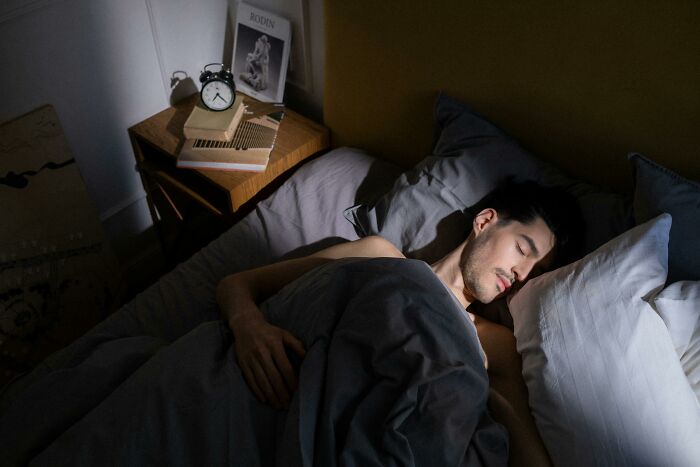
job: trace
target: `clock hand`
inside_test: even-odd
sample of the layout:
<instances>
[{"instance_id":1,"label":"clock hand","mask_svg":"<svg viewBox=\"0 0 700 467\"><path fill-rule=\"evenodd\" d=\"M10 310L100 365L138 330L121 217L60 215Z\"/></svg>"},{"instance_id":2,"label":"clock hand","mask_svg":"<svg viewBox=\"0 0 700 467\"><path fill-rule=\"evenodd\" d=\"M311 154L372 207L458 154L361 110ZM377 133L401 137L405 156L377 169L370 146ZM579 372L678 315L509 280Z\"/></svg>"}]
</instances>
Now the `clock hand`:
<instances>
[{"instance_id":1,"label":"clock hand","mask_svg":"<svg viewBox=\"0 0 700 467\"><path fill-rule=\"evenodd\" d=\"M215 100L217 97L222 100L226 103L227 102L223 97L222 98L218 92L217 93L215 96Z\"/></svg>"}]
</instances>

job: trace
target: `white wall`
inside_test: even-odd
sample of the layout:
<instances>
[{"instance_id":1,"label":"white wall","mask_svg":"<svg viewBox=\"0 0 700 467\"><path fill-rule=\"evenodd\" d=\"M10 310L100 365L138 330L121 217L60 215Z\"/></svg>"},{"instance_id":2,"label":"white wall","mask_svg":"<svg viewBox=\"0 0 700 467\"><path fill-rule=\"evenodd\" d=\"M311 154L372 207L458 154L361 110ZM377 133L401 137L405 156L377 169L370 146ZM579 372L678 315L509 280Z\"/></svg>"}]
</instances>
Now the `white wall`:
<instances>
[{"instance_id":1,"label":"white wall","mask_svg":"<svg viewBox=\"0 0 700 467\"><path fill-rule=\"evenodd\" d=\"M198 89L198 76L203 64L216 61L230 63L233 37L231 22L235 14L236 0L6 0L0 7L0 121L15 117L48 103L55 107L90 194L111 235L118 240L140 232L151 225L140 179L135 171L133 154L127 134L128 127L163 109L173 100ZM250 0L250 3L305 23L308 42L305 53L310 63L301 85L288 87L285 99L293 107L320 120L322 109L322 0ZM295 23L295 31L304 29Z\"/></svg>"},{"instance_id":2,"label":"white wall","mask_svg":"<svg viewBox=\"0 0 700 467\"><path fill-rule=\"evenodd\" d=\"M88 189L100 213L106 214L139 198L142 192L140 181L134 170L134 162L126 132L128 126L161 109L166 101L162 86L146 7L142 0L111 1L107 0L71 0L43 2L43 6L18 16L6 18L0 25L0 88L3 92L0 120L6 120L48 103L54 106Z\"/></svg>"}]
</instances>

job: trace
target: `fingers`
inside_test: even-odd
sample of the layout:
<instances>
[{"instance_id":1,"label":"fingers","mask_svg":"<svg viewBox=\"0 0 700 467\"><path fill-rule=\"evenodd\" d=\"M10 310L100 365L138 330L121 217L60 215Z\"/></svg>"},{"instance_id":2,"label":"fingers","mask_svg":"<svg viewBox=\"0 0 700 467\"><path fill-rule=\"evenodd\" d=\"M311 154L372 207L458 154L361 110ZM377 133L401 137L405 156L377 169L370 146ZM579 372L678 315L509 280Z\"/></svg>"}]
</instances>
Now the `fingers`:
<instances>
[{"instance_id":1,"label":"fingers","mask_svg":"<svg viewBox=\"0 0 700 467\"><path fill-rule=\"evenodd\" d=\"M262 391L259 387L257 383L254 375L248 364L239 361L239 366L243 373L245 379L248 385L251 389L255 395L258 400L262 403L266 403L266 399Z\"/></svg>"},{"instance_id":2,"label":"fingers","mask_svg":"<svg viewBox=\"0 0 700 467\"><path fill-rule=\"evenodd\" d=\"M274 357L266 351L261 350L254 356L250 355L245 364L240 365L244 373L246 380L256 396L263 403L268 403L276 408L283 408L288 406L290 398L290 391L287 386L283 377L278 369L279 362L279 357Z\"/></svg>"},{"instance_id":3,"label":"fingers","mask_svg":"<svg viewBox=\"0 0 700 467\"><path fill-rule=\"evenodd\" d=\"M236 342L236 357L246 382L260 402L269 404L276 408L287 408L292 394L296 389L298 383L297 376L285 350L285 346L290 347L297 354L303 357L305 353L303 344L290 333L284 330L268 325L262 329L259 328L252 332L244 331Z\"/></svg>"},{"instance_id":4,"label":"fingers","mask_svg":"<svg viewBox=\"0 0 700 467\"><path fill-rule=\"evenodd\" d=\"M284 350L284 346L280 343L271 354L266 355L263 367L270 385L279 402L286 408L288 407L292 394L296 390L298 383L296 374Z\"/></svg>"},{"instance_id":5,"label":"fingers","mask_svg":"<svg viewBox=\"0 0 700 467\"><path fill-rule=\"evenodd\" d=\"M306 352L302 343L302 342L295 337L290 333L284 330L283 337L284 344L288 346L297 353L300 357L304 357Z\"/></svg>"},{"instance_id":6,"label":"fingers","mask_svg":"<svg viewBox=\"0 0 700 467\"><path fill-rule=\"evenodd\" d=\"M273 355L276 363L287 385L288 389L293 392L297 389L298 382L296 373L289 359L284 347L289 347L298 355L303 358L306 352L302 343L290 333L286 331L282 331L282 342L284 346L279 347Z\"/></svg>"},{"instance_id":7,"label":"fingers","mask_svg":"<svg viewBox=\"0 0 700 467\"><path fill-rule=\"evenodd\" d=\"M272 356L276 365L276 369L279 369L279 373L284 380L285 381L280 381L281 385L287 385L284 389L290 392L295 392L297 385L297 377L287 356L284 350L284 347L281 343L275 350Z\"/></svg>"},{"instance_id":8,"label":"fingers","mask_svg":"<svg viewBox=\"0 0 700 467\"><path fill-rule=\"evenodd\" d=\"M281 392L279 386L275 379L284 386L277 370L272 363L272 359L268 356L264 364L254 359L251 365L256 377L256 381L261 389L266 399L273 407L278 408L285 406L288 402L288 396L286 393L286 388ZM270 373L277 373L277 377L270 378Z\"/></svg>"}]
</instances>

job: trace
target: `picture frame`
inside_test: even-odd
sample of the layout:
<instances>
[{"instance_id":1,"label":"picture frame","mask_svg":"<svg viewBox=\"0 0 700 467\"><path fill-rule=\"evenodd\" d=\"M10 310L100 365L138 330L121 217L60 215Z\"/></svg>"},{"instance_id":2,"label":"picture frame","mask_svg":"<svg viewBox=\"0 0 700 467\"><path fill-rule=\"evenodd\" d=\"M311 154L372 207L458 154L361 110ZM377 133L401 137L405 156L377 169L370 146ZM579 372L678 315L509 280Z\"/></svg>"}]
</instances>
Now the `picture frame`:
<instances>
[{"instance_id":1,"label":"picture frame","mask_svg":"<svg viewBox=\"0 0 700 467\"><path fill-rule=\"evenodd\" d=\"M232 64L232 71L237 90L249 96L264 102L283 102L291 44L291 25L290 21L282 17L242 2L237 7Z\"/></svg>"}]
</instances>

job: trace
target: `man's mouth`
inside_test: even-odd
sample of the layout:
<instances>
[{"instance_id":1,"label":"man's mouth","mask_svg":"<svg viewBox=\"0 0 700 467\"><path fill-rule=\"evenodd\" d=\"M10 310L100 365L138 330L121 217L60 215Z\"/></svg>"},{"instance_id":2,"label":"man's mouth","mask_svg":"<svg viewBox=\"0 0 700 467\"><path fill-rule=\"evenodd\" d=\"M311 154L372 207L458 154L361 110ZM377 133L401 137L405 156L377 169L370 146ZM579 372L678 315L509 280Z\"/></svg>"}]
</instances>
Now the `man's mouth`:
<instances>
[{"instance_id":1,"label":"man's mouth","mask_svg":"<svg viewBox=\"0 0 700 467\"><path fill-rule=\"evenodd\" d=\"M512 285L511 281L506 278L500 274L497 274L497 275L499 282L500 288L500 292L504 292L508 290L511 286Z\"/></svg>"}]
</instances>

